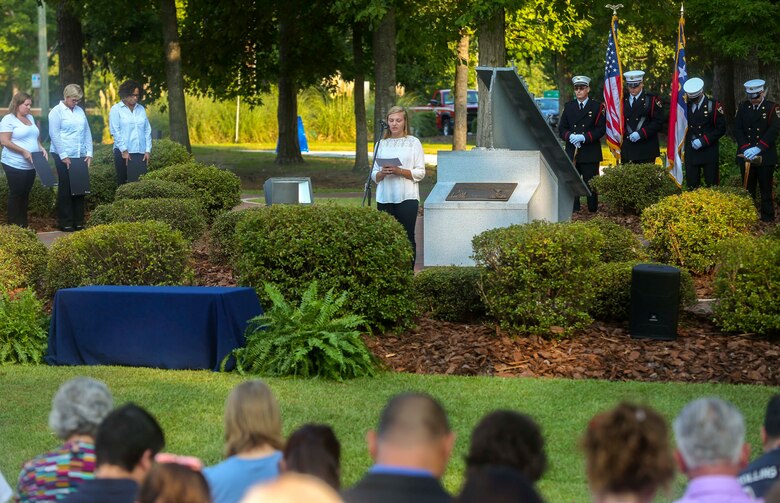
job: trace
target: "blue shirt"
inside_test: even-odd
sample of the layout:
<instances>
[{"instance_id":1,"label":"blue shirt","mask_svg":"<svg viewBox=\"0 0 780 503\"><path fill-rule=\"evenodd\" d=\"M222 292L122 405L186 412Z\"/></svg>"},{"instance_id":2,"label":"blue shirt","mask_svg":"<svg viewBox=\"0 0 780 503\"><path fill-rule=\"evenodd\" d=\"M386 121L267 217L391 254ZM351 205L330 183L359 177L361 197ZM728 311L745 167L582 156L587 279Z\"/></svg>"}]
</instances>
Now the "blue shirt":
<instances>
[{"instance_id":1,"label":"blue shirt","mask_svg":"<svg viewBox=\"0 0 780 503\"><path fill-rule=\"evenodd\" d=\"M114 139L114 148L122 152L127 151L130 153L146 153L151 151L151 127L146 114L144 107L137 103L132 111L125 103L120 101L111 108L109 116L109 120L110 132Z\"/></svg>"},{"instance_id":2,"label":"blue shirt","mask_svg":"<svg viewBox=\"0 0 780 503\"><path fill-rule=\"evenodd\" d=\"M279 477L279 463L282 458L282 453L277 451L270 455L257 459L245 459L233 456L218 464L204 469L203 473L210 487L213 503L238 503L250 487L258 483L271 481Z\"/></svg>"},{"instance_id":3,"label":"blue shirt","mask_svg":"<svg viewBox=\"0 0 780 503\"><path fill-rule=\"evenodd\" d=\"M92 138L86 115L79 106L74 106L71 111L62 101L49 112L49 133L51 140L50 152L55 153L61 158L69 158L92 157L93 153Z\"/></svg>"}]
</instances>

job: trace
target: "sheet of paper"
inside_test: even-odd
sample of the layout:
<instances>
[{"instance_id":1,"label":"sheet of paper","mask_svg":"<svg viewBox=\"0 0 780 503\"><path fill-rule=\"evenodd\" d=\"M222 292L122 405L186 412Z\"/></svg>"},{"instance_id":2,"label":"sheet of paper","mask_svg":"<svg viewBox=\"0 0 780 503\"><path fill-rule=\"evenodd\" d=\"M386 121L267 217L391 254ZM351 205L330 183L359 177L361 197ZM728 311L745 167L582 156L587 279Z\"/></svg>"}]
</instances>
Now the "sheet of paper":
<instances>
[{"instance_id":1,"label":"sheet of paper","mask_svg":"<svg viewBox=\"0 0 780 503\"><path fill-rule=\"evenodd\" d=\"M402 164L399 158L379 158L375 159L376 164L381 167L386 166L401 166Z\"/></svg>"}]
</instances>

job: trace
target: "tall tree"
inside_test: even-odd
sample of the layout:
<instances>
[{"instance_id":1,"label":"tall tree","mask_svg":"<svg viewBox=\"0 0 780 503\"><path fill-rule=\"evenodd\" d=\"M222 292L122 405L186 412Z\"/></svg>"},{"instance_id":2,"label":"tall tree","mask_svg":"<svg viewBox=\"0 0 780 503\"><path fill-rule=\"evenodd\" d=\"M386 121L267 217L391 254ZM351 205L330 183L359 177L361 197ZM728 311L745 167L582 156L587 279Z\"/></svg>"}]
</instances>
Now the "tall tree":
<instances>
[{"instance_id":1,"label":"tall tree","mask_svg":"<svg viewBox=\"0 0 780 503\"><path fill-rule=\"evenodd\" d=\"M468 28L461 28L460 37L457 44L457 55L455 65L455 125L453 137L453 150L459 151L466 150L468 128L467 111L468 76L469 66L469 48L470 34Z\"/></svg>"},{"instance_id":2,"label":"tall tree","mask_svg":"<svg viewBox=\"0 0 780 503\"><path fill-rule=\"evenodd\" d=\"M59 58L59 83L60 92L67 84L77 84L83 88L84 84L83 56L84 42L80 13L75 3L69 0L59 0L57 7L57 43Z\"/></svg>"},{"instance_id":3,"label":"tall tree","mask_svg":"<svg viewBox=\"0 0 780 503\"><path fill-rule=\"evenodd\" d=\"M375 134L380 131L379 124L385 117L389 109L395 104L397 79L396 74L396 22L395 7L391 6L384 15L373 33L373 44L375 87L374 126Z\"/></svg>"},{"instance_id":4,"label":"tall tree","mask_svg":"<svg viewBox=\"0 0 780 503\"><path fill-rule=\"evenodd\" d=\"M503 6L498 6L480 20L477 29L479 53L479 65L490 67L506 67L506 52L505 11ZM478 123L477 130L477 147L492 147L492 133L491 128L492 120L488 106L488 88L481 80L478 82L479 98Z\"/></svg>"},{"instance_id":5,"label":"tall tree","mask_svg":"<svg viewBox=\"0 0 780 503\"><path fill-rule=\"evenodd\" d=\"M185 146L187 150L191 152L184 91L184 80L182 68L181 46L179 40L177 17L177 10L175 0L161 0L160 13L164 46L166 81L168 93L169 119L171 139Z\"/></svg>"},{"instance_id":6,"label":"tall tree","mask_svg":"<svg viewBox=\"0 0 780 503\"><path fill-rule=\"evenodd\" d=\"M355 149L355 162L352 170L358 172L366 169L369 164L368 151L368 141L366 113L366 105L364 84L365 80L363 37L364 39L365 25L361 22L352 22L352 53L353 57L352 66L352 78L354 83L353 92L353 96L356 132Z\"/></svg>"}]
</instances>

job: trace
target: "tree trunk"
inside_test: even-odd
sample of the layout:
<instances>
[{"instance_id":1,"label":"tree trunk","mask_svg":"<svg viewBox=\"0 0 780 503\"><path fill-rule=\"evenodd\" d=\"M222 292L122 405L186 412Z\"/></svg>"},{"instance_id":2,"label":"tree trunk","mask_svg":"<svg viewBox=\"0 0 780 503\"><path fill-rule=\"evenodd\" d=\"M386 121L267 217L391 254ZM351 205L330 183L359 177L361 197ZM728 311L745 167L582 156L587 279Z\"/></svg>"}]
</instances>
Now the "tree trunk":
<instances>
[{"instance_id":1,"label":"tree trunk","mask_svg":"<svg viewBox=\"0 0 780 503\"><path fill-rule=\"evenodd\" d=\"M368 153L368 141L364 86L365 78L364 70L363 37L364 28L362 24L358 23L353 23L353 48L354 82L353 96L356 132L354 172L361 172L368 169L369 164Z\"/></svg>"},{"instance_id":2,"label":"tree trunk","mask_svg":"<svg viewBox=\"0 0 780 503\"><path fill-rule=\"evenodd\" d=\"M756 50L754 47L747 57L733 60L733 90L736 104L738 104L746 99L744 83L749 80L759 78L759 64L756 55Z\"/></svg>"},{"instance_id":3,"label":"tree trunk","mask_svg":"<svg viewBox=\"0 0 780 503\"><path fill-rule=\"evenodd\" d=\"M181 48L178 33L176 5L175 0L161 0L160 18L162 26L164 44L166 83L168 98L169 120L171 139L179 143L191 153L184 89L181 55Z\"/></svg>"},{"instance_id":4,"label":"tree trunk","mask_svg":"<svg viewBox=\"0 0 780 503\"><path fill-rule=\"evenodd\" d=\"M478 25L478 39L479 65L490 67L506 67L505 24L505 12L503 8L498 8L493 14ZM492 120L491 113L489 109L488 88L479 80L479 103L477 137L477 146L491 148L492 144Z\"/></svg>"},{"instance_id":5,"label":"tree trunk","mask_svg":"<svg viewBox=\"0 0 780 503\"><path fill-rule=\"evenodd\" d=\"M453 150L460 151L466 150L467 143L468 123L467 95L468 89L469 45L470 37L467 29L463 28L461 31L457 47L457 54L455 66L455 101L454 105L455 119L455 126L453 136Z\"/></svg>"},{"instance_id":6,"label":"tree trunk","mask_svg":"<svg viewBox=\"0 0 780 503\"><path fill-rule=\"evenodd\" d=\"M780 64L772 63L761 65L760 77L766 81L767 97L769 100L776 102L780 99Z\"/></svg>"},{"instance_id":7,"label":"tree trunk","mask_svg":"<svg viewBox=\"0 0 780 503\"><path fill-rule=\"evenodd\" d=\"M275 160L276 164L298 164L304 162L301 152L298 138L297 105L297 95L298 87L292 71L292 52L295 41L294 34L294 22L286 9L282 7L280 11L279 28L279 67L277 120L278 124L278 139L277 156Z\"/></svg>"},{"instance_id":8,"label":"tree trunk","mask_svg":"<svg viewBox=\"0 0 780 503\"><path fill-rule=\"evenodd\" d=\"M556 87L559 91L559 110L563 110L565 104L570 98L572 94L566 91L571 89L571 73L572 73L567 60L564 55L560 54L554 55L555 65L555 71ZM596 98L598 101L603 101L603 96Z\"/></svg>"},{"instance_id":9,"label":"tree trunk","mask_svg":"<svg viewBox=\"0 0 780 503\"><path fill-rule=\"evenodd\" d=\"M380 121L384 120L389 109L395 104L396 98L396 21L394 8L390 8L373 33L373 48L375 72L375 96L374 119L374 135L375 141L380 130Z\"/></svg>"},{"instance_id":10,"label":"tree trunk","mask_svg":"<svg viewBox=\"0 0 780 503\"><path fill-rule=\"evenodd\" d=\"M69 84L77 84L84 89L83 54L84 39L80 20L74 12L73 8L67 0L60 0L57 5L57 42L59 49L59 81L60 95L65 86Z\"/></svg>"},{"instance_id":11,"label":"tree trunk","mask_svg":"<svg viewBox=\"0 0 780 503\"><path fill-rule=\"evenodd\" d=\"M722 103L724 109L724 113L727 118L731 118L735 116L736 112L736 105L739 101L735 89L733 59L726 57L717 57L714 62L713 69L713 76L712 97ZM728 132L732 134L733 126L733 121L728 120L726 121Z\"/></svg>"}]
</instances>

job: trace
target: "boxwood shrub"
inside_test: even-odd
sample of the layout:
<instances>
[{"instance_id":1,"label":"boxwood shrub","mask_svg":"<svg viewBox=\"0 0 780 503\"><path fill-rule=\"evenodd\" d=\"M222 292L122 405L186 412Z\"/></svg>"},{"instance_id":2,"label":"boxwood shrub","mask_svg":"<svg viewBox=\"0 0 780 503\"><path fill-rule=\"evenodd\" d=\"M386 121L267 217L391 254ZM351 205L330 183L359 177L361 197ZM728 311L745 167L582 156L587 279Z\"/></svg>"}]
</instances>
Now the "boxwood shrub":
<instances>
[{"instance_id":1,"label":"boxwood shrub","mask_svg":"<svg viewBox=\"0 0 780 503\"><path fill-rule=\"evenodd\" d=\"M9 292L19 288L29 287L42 292L48 254L46 246L41 242L33 231L13 225L1 225L0 230L0 292Z\"/></svg>"},{"instance_id":2,"label":"boxwood shrub","mask_svg":"<svg viewBox=\"0 0 780 503\"><path fill-rule=\"evenodd\" d=\"M276 205L247 213L236 224L236 242L237 248L236 267L240 284L252 286L257 290L264 302L269 302L262 287L266 281L275 284L286 298L300 298L313 280L317 280L323 291L333 288L335 293L348 292L349 300L346 304L351 312L365 317L371 325L384 328L407 325L416 312L411 288L413 275L411 265L412 251L402 226L390 215L367 208L356 208L329 206Z\"/></svg>"},{"instance_id":3,"label":"boxwood shrub","mask_svg":"<svg viewBox=\"0 0 780 503\"><path fill-rule=\"evenodd\" d=\"M632 231L601 216L598 216L585 222L584 225L598 229L604 237L604 243L599 252L601 261L606 263L613 262L620 262L634 260L643 260L647 258L647 254L642 244L639 239Z\"/></svg>"},{"instance_id":4,"label":"boxwood shrub","mask_svg":"<svg viewBox=\"0 0 780 503\"><path fill-rule=\"evenodd\" d=\"M208 223L210 223L221 213L228 211L240 203L240 180L235 174L214 166L208 166L193 161L188 163L172 165L162 169L148 172L143 178L176 182L187 186L194 190L204 210Z\"/></svg>"},{"instance_id":5,"label":"boxwood shrub","mask_svg":"<svg viewBox=\"0 0 780 503\"><path fill-rule=\"evenodd\" d=\"M605 201L607 205L618 211L635 214L639 214L647 207L657 202L663 198L680 192L680 190L663 167L653 164L637 164L630 163L607 167L601 176L595 177L591 180L591 185L599 192L599 197Z\"/></svg>"},{"instance_id":6,"label":"boxwood shrub","mask_svg":"<svg viewBox=\"0 0 780 503\"><path fill-rule=\"evenodd\" d=\"M117 200L110 204L98 206L91 214L89 222L90 226L122 222L137 222L149 220L155 220L167 223L172 229L179 230L186 239L193 241L201 236L206 227L205 219L198 201L193 199L156 198L158 199L123 199Z\"/></svg>"},{"instance_id":7,"label":"boxwood shrub","mask_svg":"<svg viewBox=\"0 0 780 503\"><path fill-rule=\"evenodd\" d=\"M101 284L114 285L179 285L192 283L192 271L188 268L189 246L179 231L172 230L169 225L158 221L146 221L96 226L58 239L52 245L49 251L46 278L47 289L52 293L61 288Z\"/></svg>"},{"instance_id":8,"label":"boxwood shrub","mask_svg":"<svg viewBox=\"0 0 780 503\"><path fill-rule=\"evenodd\" d=\"M780 241L770 236L755 237L751 236L743 236L722 242L717 249L719 253L714 282L714 292L717 300L714 311L714 322L724 330L775 335L780 334L780 268Z\"/></svg>"},{"instance_id":9,"label":"boxwood shrub","mask_svg":"<svg viewBox=\"0 0 780 503\"><path fill-rule=\"evenodd\" d=\"M149 160L148 167L148 171L155 171L170 166L190 162L193 158L192 154L188 152L184 146L170 139L157 139L152 141L152 149Z\"/></svg>"},{"instance_id":10,"label":"boxwood shrub","mask_svg":"<svg viewBox=\"0 0 780 503\"><path fill-rule=\"evenodd\" d=\"M114 170L113 164L94 163L89 169L90 181L90 194L87 195L85 200L88 208L91 209L102 204L108 204L114 201L117 188L115 168Z\"/></svg>"},{"instance_id":11,"label":"boxwood shrub","mask_svg":"<svg viewBox=\"0 0 780 503\"><path fill-rule=\"evenodd\" d=\"M485 316L485 307L480 296L478 285L482 269L475 267L429 267L415 275L413 286L416 301L422 310L429 313L433 318L447 321L460 322L472 322Z\"/></svg>"},{"instance_id":12,"label":"boxwood shrub","mask_svg":"<svg viewBox=\"0 0 780 503\"><path fill-rule=\"evenodd\" d=\"M263 207L252 208L226 212L219 215L212 224L209 235L210 239L210 260L215 263L222 264L234 264L238 251L238 246L236 240L236 226L238 222L253 212L263 211Z\"/></svg>"},{"instance_id":13,"label":"boxwood shrub","mask_svg":"<svg viewBox=\"0 0 780 503\"><path fill-rule=\"evenodd\" d=\"M561 336L571 335L573 331L583 327L592 320L587 311L594 294L586 271L599 263L599 254L592 251L601 249L604 243L604 235L595 227L569 222L552 224L541 221L489 230L473 238L474 259L477 265L485 268L480 287L488 313L497 319L504 328L522 333Z\"/></svg>"},{"instance_id":14,"label":"boxwood shrub","mask_svg":"<svg viewBox=\"0 0 780 503\"><path fill-rule=\"evenodd\" d=\"M151 179L145 179L124 184L117 188L115 200L126 199L170 198L180 199L188 199L197 197L196 192L189 187L180 183L171 181Z\"/></svg>"},{"instance_id":15,"label":"boxwood shrub","mask_svg":"<svg viewBox=\"0 0 780 503\"><path fill-rule=\"evenodd\" d=\"M593 318L604 321L627 321L630 316L632 268L643 261L625 261L600 264L591 269L588 273L594 290L595 297L589 308L589 313ZM683 309L694 305L696 301L695 287L692 276L688 271L681 268L679 300L679 308Z\"/></svg>"},{"instance_id":16,"label":"boxwood shrub","mask_svg":"<svg viewBox=\"0 0 780 503\"><path fill-rule=\"evenodd\" d=\"M650 252L654 259L660 262L684 267L696 274L704 273L711 269L715 262L717 244L727 238L748 234L758 221L758 216L752 202L749 198L710 189L702 188L675 196L671 196L648 208L642 214L642 225L645 235L650 241Z\"/></svg>"}]
</instances>

